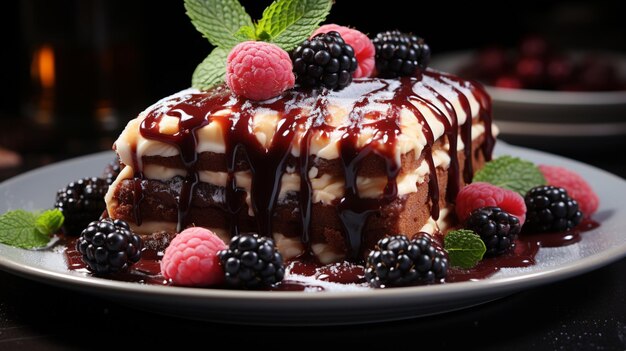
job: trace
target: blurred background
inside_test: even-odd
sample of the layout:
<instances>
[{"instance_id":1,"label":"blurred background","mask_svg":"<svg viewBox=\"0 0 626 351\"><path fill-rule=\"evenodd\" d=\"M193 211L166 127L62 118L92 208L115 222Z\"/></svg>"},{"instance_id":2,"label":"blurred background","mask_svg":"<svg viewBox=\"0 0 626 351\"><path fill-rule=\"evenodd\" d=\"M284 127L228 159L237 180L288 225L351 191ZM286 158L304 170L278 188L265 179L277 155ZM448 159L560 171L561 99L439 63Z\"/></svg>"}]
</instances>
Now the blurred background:
<instances>
[{"instance_id":1,"label":"blurred background","mask_svg":"<svg viewBox=\"0 0 626 351\"><path fill-rule=\"evenodd\" d=\"M0 180L28 169L66 158L108 149L127 122L156 100L188 87L194 67L211 51L211 46L194 28L185 14L183 1L111 0L10 0L2 2L0 73ZM376 9L364 9L354 1L337 0L327 21L352 26L371 35L381 31L395 28L423 36L432 47L434 64L440 55L470 50L478 51L487 48L517 48L527 38L540 38L556 52L563 50L601 50L621 55L626 53L626 28L620 2L554 1L504 3L486 12L484 4L465 2L459 5L438 1L423 1L411 6L416 10L408 9L404 1L386 2ZM532 146L576 157L619 173L626 163L603 160L593 155L585 155L586 144L598 144L598 139L588 139L562 149L549 143ZM253 18L259 19L263 10L271 1L241 0ZM616 75L610 69L601 74Z\"/></svg>"}]
</instances>

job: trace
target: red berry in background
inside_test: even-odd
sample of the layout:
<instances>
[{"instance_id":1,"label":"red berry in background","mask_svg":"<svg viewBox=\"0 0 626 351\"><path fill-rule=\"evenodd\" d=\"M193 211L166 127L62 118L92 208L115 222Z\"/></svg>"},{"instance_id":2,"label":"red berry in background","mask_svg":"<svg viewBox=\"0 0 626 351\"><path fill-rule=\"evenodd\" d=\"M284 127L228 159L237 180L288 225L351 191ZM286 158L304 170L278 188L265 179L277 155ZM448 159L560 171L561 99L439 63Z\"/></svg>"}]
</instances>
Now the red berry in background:
<instances>
[{"instance_id":1,"label":"red berry in background","mask_svg":"<svg viewBox=\"0 0 626 351\"><path fill-rule=\"evenodd\" d=\"M609 62L600 58L593 57L589 57L583 62L579 80L585 90L592 91L602 91L615 89L616 85L616 80L615 78L617 74L615 66Z\"/></svg>"},{"instance_id":2,"label":"red berry in background","mask_svg":"<svg viewBox=\"0 0 626 351\"><path fill-rule=\"evenodd\" d=\"M589 183L580 175L575 172L565 168L557 166L543 165L539 165L540 170L544 176L548 185L551 185L564 188L572 198L578 202L579 208L585 216L589 217L596 212L599 206L599 198Z\"/></svg>"},{"instance_id":3,"label":"red berry in background","mask_svg":"<svg viewBox=\"0 0 626 351\"><path fill-rule=\"evenodd\" d=\"M515 70L517 76L521 81L524 85L532 88L537 87L541 84L543 80L544 70L544 63L541 59L529 57L519 59L516 65Z\"/></svg>"},{"instance_id":4,"label":"red berry in background","mask_svg":"<svg viewBox=\"0 0 626 351\"><path fill-rule=\"evenodd\" d=\"M549 81L552 86L558 86L563 84L572 79L573 71L573 66L571 62L564 57L553 57L548 60L546 67L546 71L547 77Z\"/></svg>"},{"instance_id":5,"label":"red berry in background","mask_svg":"<svg viewBox=\"0 0 626 351\"><path fill-rule=\"evenodd\" d=\"M576 92L581 92L586 90L583 86L582 84L576 82L574 83L569 83L557 86L556 89L557 91Z\"/></svg>"},{"instance_id":6,"label":"red berry in background","mask_svg":"<svg viewBox=\"0 0 626 351\"><path fill-rule=\"evenodd\" d=\"M548 52L548 45L545 39L535 35L524 38L519 46L520 54L524 57L528 57L539 58L545 56Z\"/></svg>"},{"instance_id":7,"label":"red berry in background","mask_svg":"<svg viewBox=\"0 0 626 351\"><path fill-rule=\"evenodd\" d=\"M509 75L504 75L506 76L501 76L496 79L493 84L495 87L511 89L522 89L523 87L522 83L517 77Z\"/></svg>"},{"instance_id":8,"label":"red berry in background","mask_svg":"<svg viewBox=\"0 0 626 351\"><path fill-rule=\"evenodd\" d=\"M483 74L490 76L496 76L502 73L506 69L507 61L506 53L502 49L498 48L488 48L481 51L478 56L478 68L481 72Z\"/></svg>"},{"instance_id":9,"label":"red berry in background","mask_svg":"<svg viewBox=\"0 0 626 351\"><path fill-rule=\"evenodd\" d=\"M518 47L506 51L500 48L490 47L478 51L473 60L459 69L458 74L470 79L474 79L495 87L517 89L536 89L558 91L582 92L587 91L611 91L626 90L626 81L616 62L612 62L608 57L599 56L591 51L584 54L575 55L564 52L554 51L544 38L536 35L530 35L523 39Z\"/></svg>"}]
</instances>

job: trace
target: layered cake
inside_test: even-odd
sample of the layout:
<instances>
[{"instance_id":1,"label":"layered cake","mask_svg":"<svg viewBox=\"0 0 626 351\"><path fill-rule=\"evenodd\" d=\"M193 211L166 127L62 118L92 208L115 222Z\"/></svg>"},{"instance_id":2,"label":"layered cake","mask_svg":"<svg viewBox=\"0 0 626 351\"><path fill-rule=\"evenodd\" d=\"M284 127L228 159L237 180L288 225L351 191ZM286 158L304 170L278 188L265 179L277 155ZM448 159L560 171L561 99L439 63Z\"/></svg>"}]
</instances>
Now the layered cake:
<instances>
[{"instance_id":1,"label":"layered cake","mask_svg":"<svg viewBox=\"0 0 626 351\"><path fill-rule=\"evenodd\" d=\"M430 49L422 37L396 30L382 31L371 38L356 29L331 23L318 27L330 10L333 0L275 0L255 22L236 1L185 1L187 14L215 49L196 67L190 88L158 101L130 121L113 146L119 157L106 168L102 177L80 178L57 191L54 210L39 212L16 210L0 215L5 234L0 236L0 243L31 249L62 242L68 270L83 274L145 284L289 291L344 291L448 283L487 278L501 269L533 266L540 248L572 245L600 224L590 218L598 210L599 197L579 174L559 166L541 165L507 154L491 160L497 129L492 125L490 99L480 84L428 68ZM49 243L49 234L62 231Z\"/></svg>"},{"instance_id":2,"label":"layered cake","mask_svg":"<svg viewBox=\"0 0 626 351\"><path fill-rule=\"evenodd\" d=\"M130 121L114 146L124 167L106 195L108 216L128 222L136 233L145 234L161 231L179 232L189 226L210 228L226 241L236 233L253 232L273 238L286 260L309 252L323 263L343 260L360 261L382 237L399 233L411 236L419 232L438 233L459 189L471 181L473 173L491 158L494 140L489 97L480 85L448 74L426 69L413 76L395 79L361 78L339 91L323 88L291 89L270 100L255 101L233 93L225 84L206 91L188 89L161 100Z\"/></svg>"}]
</instances>

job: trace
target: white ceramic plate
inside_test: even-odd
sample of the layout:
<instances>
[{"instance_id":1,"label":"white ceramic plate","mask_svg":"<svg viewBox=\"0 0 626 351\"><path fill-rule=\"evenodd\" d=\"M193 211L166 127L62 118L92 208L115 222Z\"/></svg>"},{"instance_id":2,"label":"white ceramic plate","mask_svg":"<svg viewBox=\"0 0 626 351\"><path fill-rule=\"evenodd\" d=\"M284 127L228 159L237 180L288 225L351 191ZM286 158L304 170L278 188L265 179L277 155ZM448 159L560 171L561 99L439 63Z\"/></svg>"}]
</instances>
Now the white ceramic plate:
<instances>
[{"instance_id":1,"label":"white ceramic plate","mask_svg":"<svg viewBox=\"0 0 626 351\"><path fill-rule=\"evenodd\" d=\"M206 289L145 285L88 277L67 270L63 255L53 251L31 251L0 245L0 268L27 278L104 297L150 311L197 319L238 323L294 325L357 323L403 319L473 306L528 288L581 274L600 267L626 256L626 236L622 230L626 225L626 208L622 205L626 194L626 181L601 170L567 159L544 153L511 146L500 142L497 148L497 154L511 154L541 163L564 166L577 171L591 183L601 198L601 206L594 219L602 223L600 227L583 235L581 242L566 247L539 249L536 265L526 268L504 269L490 278L481 281L453 283L438 285L349 292L264 292ZM6 181L0 185L0 213L16 208L43 209L52 207L55 191L77 177L99 175L104 167L113 157L113 153L107 152L70 160L38 169Z\"/></svg>"}]
</instances>

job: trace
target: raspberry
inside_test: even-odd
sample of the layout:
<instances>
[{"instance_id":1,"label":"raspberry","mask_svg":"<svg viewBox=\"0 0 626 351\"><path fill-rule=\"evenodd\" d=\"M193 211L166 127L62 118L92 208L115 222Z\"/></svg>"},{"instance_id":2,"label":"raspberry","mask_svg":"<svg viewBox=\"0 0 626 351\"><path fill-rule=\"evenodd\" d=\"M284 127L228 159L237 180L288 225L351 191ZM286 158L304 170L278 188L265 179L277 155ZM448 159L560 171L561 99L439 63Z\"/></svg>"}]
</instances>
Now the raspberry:
<instances>
[{"instance_id":1,"label":"raspberry","mask_svg":"<svg viewBox=\"0 0 626 351\"><path fill-rule=\"evenodd\" d=\"M82 231L81 235L76 242L76 250L82 254L82 260L87 264L87 268L95 274L100 275L125 271L133 264L139 261L141 257L142 241L140 237L132 232L128 224L121 220L114 220L108 218L98 221L93 221Z\"/></svg>"},{"instance_id":2,"label":"raspberry","mask_svg":"<svg viewBox=\"0 0 626 351\"><path fill-rule=\"evenodd\" d=\"M292 63L289 54L276 45L264 42L246 41L235 46L230 52L227 58L226 77L227 84L234 93L252 100L265 100L276 96L293 87L295 80Z\"/></svg>"},{"instance_id":3,"label":"raspberry","mask_svg":"<svg viewBox=\"0 0 626 351\"><path fill-rule=\"evenodd\" d=\"M404 286L416 283L433 283L442 281L447 274L448 260L443 252L427 233L421 233L415 238L410 240L404 235L386 237L378 241L375 248L368 256L366 264L365 279L374 287Z\"/></svg>"},{"instance_id":4,"label":"raspberry","mask_svg":"<svg viewBox=\"0 0 626 351\"><path fill-rule=\"evenodd\" d=\"M219 263L217 252L226 248L225 243L215 234L211 231L207 229L199 227L191 227L183 231L174 238L166 250L161 263L161 271L164 277L171 280L173 284L177 285L192 286L205 286L216 285L222 283L224 278L224 273Z\"/></svg>"},{"instance_id":5,"label":"raspberry","mask_svg":"<svg viewBox=\"0 0 626 351\"><path fill-rule=\"evenodd\" d=\"M363 33L354 29L334 24L326 24L317 29L312 35L311 38L319 34L334 31L338 32L347 44L351 46L354 50L358 66L353 74L352 73L353 78L365 78L371 76L375 66L375 49L371 40Z\"/></svg>"},{"instance_id":6,"label":"raspberry","mask_svg":"<svg viewBox=\"0 0 626 351\"><path fill-rule=\"evenodd\" d=\"M586 216L589 216L597 211L599 204L599 198L588 183L578 174L568 169L556 166L540 165L539 168L546 180L548 185L564 188L572 199L576 200L582 213Z\"/></svg>"},{"instance_id":7,"label":"raspberry","mask_svg":"<svg viewBox=\"0 0 626 351\"><path fill-rule=\"evenodd\" d=\"M318 34L309 40L303 41L291 54L296 79L299 84L304 87L324 87L335 90L341 90L352 82L352 74L356 71L358 64L354 50L350 45L346 44L344 40L339 33L335 31Z\"/></svg>"},{"instance_id":8,"label":"raspberry","mask_svg":"<svg viewBox=\"0 0 626 351\"><path fill-rule=\"evenodd\" d=\"M458 194L456 198L456 211L459 221L465 222L473 210L485 207L498 207L519 219L520 225L523 225L526 215L526 206L522 197L516 192L498 187L488 183L476 182L464 187Z\"/></svg>"}]
</instances>

